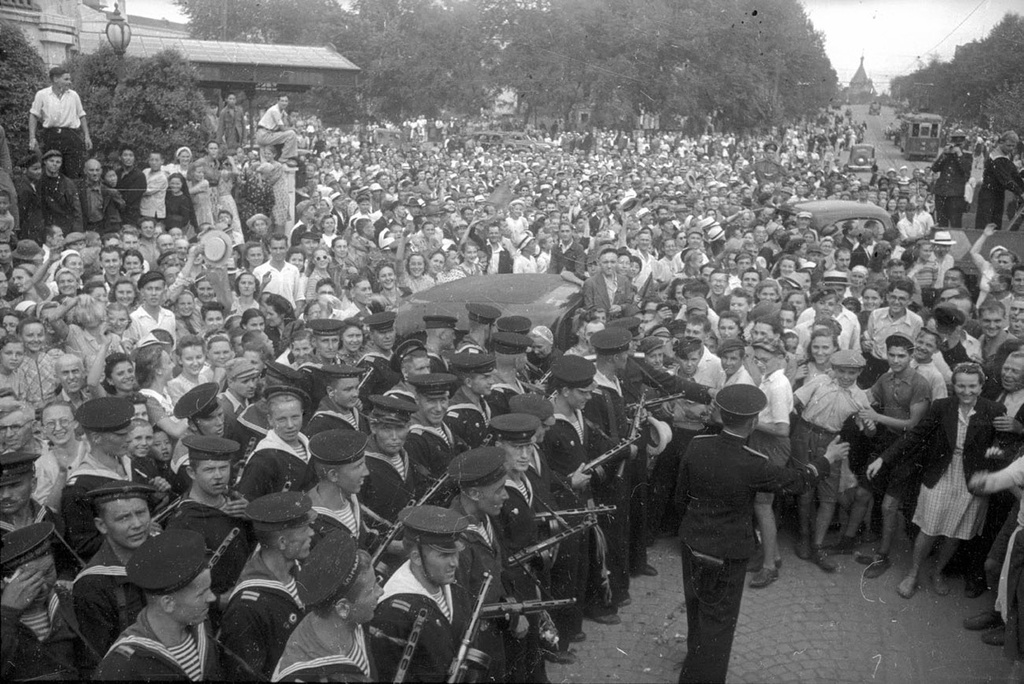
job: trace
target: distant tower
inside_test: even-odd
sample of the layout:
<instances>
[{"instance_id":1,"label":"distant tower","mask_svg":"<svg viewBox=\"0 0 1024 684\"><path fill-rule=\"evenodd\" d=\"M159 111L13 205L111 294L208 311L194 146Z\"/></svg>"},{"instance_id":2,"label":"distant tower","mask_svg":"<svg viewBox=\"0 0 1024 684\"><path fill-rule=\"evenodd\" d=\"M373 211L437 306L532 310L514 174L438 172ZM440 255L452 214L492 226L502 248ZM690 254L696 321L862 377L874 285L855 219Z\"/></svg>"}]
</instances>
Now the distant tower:
<instances>
[{"instance_id":1,"label":"distant tower","mask_svg":"<svg viewBox=\"0 0 1024 684\"><path fill-rule=\"evenodd\" d=\"M864 56L862 55L860 59L860 63L858 68L850 82L848 90L848 101L853 104L862 104L870 102L877 96L872 81L867 76L864 66Z\"/></svg>"}]
</instances>

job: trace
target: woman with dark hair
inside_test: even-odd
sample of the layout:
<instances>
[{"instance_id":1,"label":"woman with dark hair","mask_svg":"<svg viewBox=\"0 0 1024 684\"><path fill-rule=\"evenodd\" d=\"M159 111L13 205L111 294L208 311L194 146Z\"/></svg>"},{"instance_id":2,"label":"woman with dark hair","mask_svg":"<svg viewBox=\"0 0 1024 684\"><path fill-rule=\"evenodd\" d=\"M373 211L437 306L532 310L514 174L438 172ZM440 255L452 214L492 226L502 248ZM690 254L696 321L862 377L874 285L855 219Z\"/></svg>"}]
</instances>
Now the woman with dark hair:
<instances>
[{"instance_id":1,"label":"woman with dark hair","mask_svg":"<svg viewBox=\"0 0 1024 684\"><path fill-rule=\"evenodd\" d=\"M260 305L258 298L260 293L260 289L259 282L255 275L248 271L242 271L235 279L233 284L234 296L231 307L231 314L241 314L250 309L259 309Z\"/></svg>"},{"instance_id":2,"label":"woman with dark hair","mask_svg":"<svg viewBox=\"0 0 1024 684\"><path fill-rule=\"evenodd\" d=\"M183 290L175 300L173 308L176 321L176 338L180 339L184 336L195 336L201 334L202 323L196 297L191 290Z\"/></svg>"},{"instance_id":3,"label":"woman with dark hair","mask_svg":"<svg viewBox=\"0 0 1024 684\"><path fill-rule=\"evenodd\" d=\"M304 273L305 278L304 299L307 301L316 297L316 291L319 284L322 280L330 280L333 282L332 274L330 270L331 260L331 254L329 249L323 245L319 245L312 250L311 257L306 265L306 269Z\"/></svg>"},{"instance_id":4,"label":"woman with dark hair","mask_svg":"<svg viewBox=\"0 0 1024 684\"><path fill-rule=\"evenodd\" d=\"M341 344L338 357L340 362L345 365L357 367L363 355L364 334L361 322L357 319L353 318L343 320L343 326L341 330Z\"/></svg>"},{"instance_id":5,"label":"woman with dark hair","mask_svg":"<svg viewBox=\"0 0 1024 684\"><path fill-rule=\"evenodd\" d=\"M191 226L194 230L198 223L191 196L188 191L188 184L184 175L180 173L172 173L168 179L168 188L165 194L165 203L166 209L165 228L168 230L177 227L188 233L187 227Z\"/></svg>"},{"instance_id":6,"label":"woman with dark hair","mask_svg":"<svg viewBox=\"0 0 1024 684\"><path fill-rule=\"evenodd\" d=\"M123 270L126 275L136 282L143 273L145 269L145 261L144 257L140 251L133 249L125 251L122 256Z\"/></svg>"},{"instance_id":7,"label":"woman with dark hair","mask_svg":"<svg viewBox=\"0 0 1024 684\"><path fill-rule=\"evenodd\" d=\"M134 394L136 386L134 366L129 356L121 352L115 352L104 357L100 369L102 373L102 378L98 378L99 382L93 382L94 378L90 372L90 385L100 388L105 395L123 398L128 398Z\"/></svg>"},{"instance_id":8,"label":"woman with dark hair","mask_svg":"<svg viewBox=\"0 0 1024 684\"><path fill-rule=\"evenodd\" d=\"M975 474L989 469L1003 462L990 459L988 452L997 436L993 421L1006 413L1006 406L979 396L986 377L980 365L968 362L955 365L952 372L954 396L933 401L923 419L868 466L867 475L872 479L884 465L894 468L902 459L916 458L922 470L921 486L913 521L920 529L914 545L912 564L896 591L902 598L910 598L917 590L920 573L938 537L946 538L940 549L931 578L935 593L945 597L951 590L942 572L962 540L974 539L983 526L987 510L987 498L973 495L967 484Z\"/></svg>"},{"instance_id":9,"label":"woman with dark hair","mask_svg":"<svg viewBox=\"0 0 1024 684\"><path fill-rule=\"evenodd\" d=\"M109 290L109 302L117 302L125 306L131 311L135 309L138 302L138 291L135 282L131 279L127 277L120 277Z\"/></svg>"},{"instance_id":10,"label":"woman with dark hair","mask_svg":"<svg viewBox=\"0 0 1024 684\"><path fill-rule=\"evenodd\" d=\"M260 312L264 315L264 331L274 345L275 353L280 354L287 345L291 327L295 320L294 308L283 296L272 293L266 293L261 296Z\"/></svg>"}]
</instances>

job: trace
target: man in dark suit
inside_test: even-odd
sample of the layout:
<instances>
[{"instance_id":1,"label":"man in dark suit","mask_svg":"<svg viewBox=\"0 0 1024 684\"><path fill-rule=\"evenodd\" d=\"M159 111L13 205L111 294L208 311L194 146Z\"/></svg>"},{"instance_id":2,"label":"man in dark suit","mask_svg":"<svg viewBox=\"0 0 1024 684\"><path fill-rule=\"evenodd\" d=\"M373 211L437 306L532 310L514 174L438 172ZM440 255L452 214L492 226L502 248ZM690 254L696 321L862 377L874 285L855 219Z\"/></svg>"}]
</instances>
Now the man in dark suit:
<instances>
[{"instance_id":1,"label":"man in dark suit","mask_svg":"<svg viewBox=\"0 0 1024 684\"><path fill-rule=\"evenodd\" d=\"M766 395L758 388L748 385L731 385L722 389L715 397L715 407L720 414L723 430L719 435L695 437L680 460L676 501L682 516L680 531L685 599L688 624L687 652L679 678L680 682L725 682L726 674L743 591L747 562L754 555L753 514L755 492L799 493L813 487L819 478L827 476L831 465L847 455L850 446L833 441L823 456L813 458L806 466L782 467L772 465L768 457L744 446L757 423L757 416L767 403Z\"/></svg>"},{"instance_id":2,"label":"man in dark suit","mask_svg":"<svg viewBox=\"0 0 1024 684\"><path fill-rule=\"evenodd\" d=\"M124 205L124 201L120 194L102 182L102 164L96 159L89 159L84 166L84 177L77 182L78 198L81 204L81 214L86 230L94 231L102 235L119 231L121 226L121 209Z\"/></svg>"},{"instance_id":3,"label":"man in dark suit","mask_svg":"<svg viewBox=\"0 0 1024 684\"><path fill-rule=\"evenodd\" d=\"M600 252L599 263L600 272L586 280L583 285L584 308L603 308L610 318L632 315L637 310L633 301L633 295L632 286L628 278L620 278L616 272L618 257L618 251L613 247L606 247Z\"/></svg>"},{"instance_id":4,"label":"man in dark suit","mask_svg":"<svg viewBox=\"0 0 1024 684\"><path fill-rule=\"evenodd\" d=\"M84 231L82 209L75 183L62 173L63 156L59 151L51 149L42 155L43 173L39 184L44 226L59 225L65 232Z\"/></svg>"},{"instance_id":5,"label":"man in dark suit","mask_svg":"<svg viewBox=\"0 0 1024 684\"><path fill-rule=\"evenodd\" d=\"M554 274L559 274L565 280L582 286L587 276L586 261L586 252L574 235L573 225L564 221L558 228L558 240L552 248L551 259L548 272Z\"/></svg>"}]
</instances>

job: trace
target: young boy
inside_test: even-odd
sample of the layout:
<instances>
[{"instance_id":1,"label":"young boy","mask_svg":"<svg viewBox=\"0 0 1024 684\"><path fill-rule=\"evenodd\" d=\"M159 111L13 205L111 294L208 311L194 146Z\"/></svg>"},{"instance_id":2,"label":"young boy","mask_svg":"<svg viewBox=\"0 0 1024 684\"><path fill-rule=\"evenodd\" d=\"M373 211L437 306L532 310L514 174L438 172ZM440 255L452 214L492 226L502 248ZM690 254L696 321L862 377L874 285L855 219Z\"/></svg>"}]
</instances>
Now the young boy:
<instances>
[{"instance_id":1,"label":"young boy","mask_svg":"<svg viewBox=\"0 0 1024 684\"><path fill-rule=\"evenodd\" d=\"M813 457L824 453L830 443L838 437L848 419L852 417L857 420L857 427L873 435L874 425L858 417L861 411L870 409L870 404L866 393L856 386L856 381L866 362L858 351L840 350L831 355L831 373L816 377L794 392L794 407L801 419L794 428L792 438L792 458L805 465ZM835 468L833 473L818 482L817 491L819 502L812 539L811 532L811 518L815 491L806 492L800 496L799 513L801 536L797 551L798 557L813 562L826 573L833 573L838 567L822 551L822 545L834 513L840 489L841 468Z\"/></svg>"}]
</instances>

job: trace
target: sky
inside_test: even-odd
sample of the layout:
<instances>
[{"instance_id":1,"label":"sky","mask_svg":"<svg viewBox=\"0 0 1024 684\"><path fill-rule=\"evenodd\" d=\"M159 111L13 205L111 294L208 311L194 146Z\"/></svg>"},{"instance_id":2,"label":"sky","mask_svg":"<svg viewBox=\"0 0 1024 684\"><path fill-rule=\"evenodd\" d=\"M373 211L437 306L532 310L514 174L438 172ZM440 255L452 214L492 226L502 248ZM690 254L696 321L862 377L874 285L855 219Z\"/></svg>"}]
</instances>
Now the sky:
<instances>
[{"instance_id":1,"label":"sky","mask_svg":"<svg viewBox=\"0 0 1024 684\"><path fill-rule=\"evenodd\" d=\"M887 90L890 78L913 71L919 58L926 63L933 54L944 60L951 59L957 45L983 38L1007 11L1024 12L1021 0L801 0L815 28L824 33L826 50L841 84L846 84L856 71L862 52L865 58L865 69L879 91ZM141 16L183 22L187 21L171 0L122 0L122 11Z\"/></svg>"}]
</instances>

